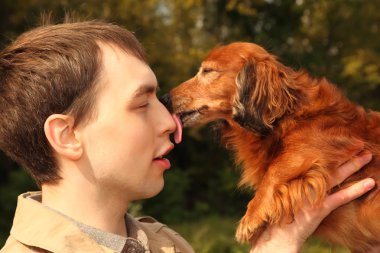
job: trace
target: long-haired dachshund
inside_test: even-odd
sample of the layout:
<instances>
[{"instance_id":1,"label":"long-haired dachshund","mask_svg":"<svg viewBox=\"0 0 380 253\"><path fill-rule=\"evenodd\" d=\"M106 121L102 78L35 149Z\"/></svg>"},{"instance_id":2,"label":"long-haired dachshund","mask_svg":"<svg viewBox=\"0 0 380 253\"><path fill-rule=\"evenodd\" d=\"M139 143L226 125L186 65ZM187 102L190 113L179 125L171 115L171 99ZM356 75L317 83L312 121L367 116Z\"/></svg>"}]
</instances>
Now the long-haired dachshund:
<instances>
[{"instance_id":1,"label":"long-haired dachshund","mask_svg":"<svg viewBox=\"0 0 380 253\"><path fill-rule=\"evenodd\" d=\"M370 151L373 155L373 161L360 171L347 179L340 187L345 187L365 177L373 177L379 186L380 181L380 112L368 112L348 100L337 88L325 79L313 79L305 71L295 71L285 66L260 46L249 43L233 43L212 50L203 62L196 76L173 89L163 100L172 112L177 113L185 127L213 122L219 122L222 142L228 148L234 151L237 163L242 164L242 172L241 183L252 187L256 190L254 198L249 202L247 210L239 225L236 235L239 241L244 242L253 240L262 232L266 225L292 219L292 215L301 208L306 198L312 206L320 204L327 194L329 175L344 162L350 159L362 148ZM375 187L372 191L360 198L332 212L317 229L316 234L323 237L332 243L345 246L356 252L365 252L372 246L380 243L380 199L379 188Z\"/></svg>"}]
</instances>

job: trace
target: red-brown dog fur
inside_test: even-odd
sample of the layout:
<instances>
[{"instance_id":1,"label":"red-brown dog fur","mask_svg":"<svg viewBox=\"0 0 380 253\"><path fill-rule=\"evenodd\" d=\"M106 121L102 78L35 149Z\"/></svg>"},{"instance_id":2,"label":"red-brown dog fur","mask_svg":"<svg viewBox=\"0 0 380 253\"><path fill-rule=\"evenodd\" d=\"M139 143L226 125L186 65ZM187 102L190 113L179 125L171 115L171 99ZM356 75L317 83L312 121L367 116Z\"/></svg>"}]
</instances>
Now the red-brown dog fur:
<instances>
[{"instance_id":1,"label":"red-brown dog fur","mask_svg":"<svg viewBox=\"0 0 380 253\"><path fill-rule=\"evenodd\" d=\"M346 180L340 187L346 187L354 182L367 177L374 178L378 186L380 182L380 113L367 111L351 102L334 86L325 79L313 79L305 71L295 71L283 65L273 56L259 46L251 43L234 43L212 50L203 62L196 76L170 91L172 110L182 116L184 126L199 125L214 121L221 122L221 138L226 147L234 151L237 163L242 164L241 184L253 187L256 191L255 196L248 205L247 211L239 225L236 236L239 241L245 242L256 239L267 224L276 223L284 219L291 220L294 212L301 208L305 199L309 200L311 205L319 205L328 191L328 183L331 172L364 148L373 154L373 159L370 164ZM380 243L380 195L377 185L371 192L331 213L317 229L316 234L332 243L345 246L356 252L365 252L372 246ZM189 111L193 113L186 116Z\"/></svg>"}]
</instances>

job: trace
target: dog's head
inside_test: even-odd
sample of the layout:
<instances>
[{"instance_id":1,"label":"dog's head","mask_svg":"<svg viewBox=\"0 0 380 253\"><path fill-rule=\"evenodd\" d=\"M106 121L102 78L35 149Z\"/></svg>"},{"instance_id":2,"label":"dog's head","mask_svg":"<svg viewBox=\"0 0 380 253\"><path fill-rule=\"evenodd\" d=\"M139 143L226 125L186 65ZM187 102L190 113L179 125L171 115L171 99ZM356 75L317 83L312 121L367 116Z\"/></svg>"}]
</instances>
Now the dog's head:
<instances>
[{"instance_id":1,"label":"dog's head","mask_svg":"<svg viewBox=\"0 0 380 253\"><path fill-rule=\"evenodd\" d=\"M192 78L176 87L166 96L162 99L171 111L177 113L185 126L199 125L222 119L228 122L234 121L243 127L262 135L266 135L273 129L275 122L282 118L286 113L293 109L296 98L296 89L291 78L293 71L283 65L273 56L259 46L251 43L232 43L212 50L202 63L197 74Z\"/></svg>"}]
</instances>

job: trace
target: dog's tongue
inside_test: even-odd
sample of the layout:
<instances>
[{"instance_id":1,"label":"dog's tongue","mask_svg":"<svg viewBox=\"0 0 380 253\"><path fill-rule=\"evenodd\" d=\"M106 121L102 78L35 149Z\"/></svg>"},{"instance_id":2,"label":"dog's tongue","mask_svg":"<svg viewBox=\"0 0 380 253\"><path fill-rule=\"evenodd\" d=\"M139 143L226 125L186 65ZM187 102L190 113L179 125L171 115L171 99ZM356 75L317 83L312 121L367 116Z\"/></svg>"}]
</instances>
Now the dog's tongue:
<instances>
[{"instance_id":1,"label":"dog's tongue","mask_svg":"<svg viewBox=\"0 0 380 253\"><path fill-rule=\"evenodd\" d=\"M172 116L176 124L176 130L174 134L174 140L176 144L179 144L182 140L182 124L180 119L177 114L172 114Z\"/></svg>"}]
</instances>

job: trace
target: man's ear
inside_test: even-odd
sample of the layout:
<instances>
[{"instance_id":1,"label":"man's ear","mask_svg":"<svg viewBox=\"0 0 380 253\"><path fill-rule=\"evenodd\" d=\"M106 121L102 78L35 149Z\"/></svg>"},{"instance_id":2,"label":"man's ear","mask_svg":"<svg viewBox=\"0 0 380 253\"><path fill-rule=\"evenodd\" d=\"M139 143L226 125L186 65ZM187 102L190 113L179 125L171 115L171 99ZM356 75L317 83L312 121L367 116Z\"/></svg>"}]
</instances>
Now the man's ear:
<instances>
[{"instance_id":1,"label":"man's ear","mask_svg":"<svg viewBox=\"0 0 380 253\"><path fill-rule=\"evenodd\" d=\"M74 130L74 120L72 116L65 115L59 114L54 114L49 116L46 120L44 125L44 129L45 135L49 143L55 152L61 156L65 157L72 160L78 160L82 156L83 152L83 147L80 141L78 140Z\"/></svg>"}]
</instances>

